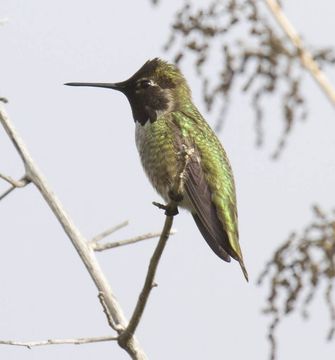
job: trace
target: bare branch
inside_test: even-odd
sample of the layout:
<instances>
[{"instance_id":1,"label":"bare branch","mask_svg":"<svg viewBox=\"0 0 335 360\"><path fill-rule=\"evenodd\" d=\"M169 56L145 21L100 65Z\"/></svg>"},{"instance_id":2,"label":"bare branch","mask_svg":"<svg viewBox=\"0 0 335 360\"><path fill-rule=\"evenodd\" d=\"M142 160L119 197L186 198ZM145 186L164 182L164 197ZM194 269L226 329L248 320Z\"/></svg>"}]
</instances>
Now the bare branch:
<instances>
[{"instance_id":1,"label":"bare branch","mask_svg":"<svg viewBox=\"0 0 335 360\"><path fill-rule=\"evenodd\" d=\"M165 209L166 218L162 232L159 241L150 261L146 278L142 290L140 294L132 316L126 329L119 336L118 343L122 346L127 343L134 334L142 316L151 291L155 284L154 280L158 265L160 259L170 234L173 223L173 219L174 215L178 214L178 209L177 209L179 201L173 200L171 199ZM186 167L190 157L194 150L195 149L187 149L185 145L180 154L182 159L180 168L176 175L172 190L175 199L182 193L182 191L184 184L185 173Z\"/></svg>"},{"instance_id":2,"label":"bare branch","mask_svg":"<svg viewBox=\"0 0 335 360\"><path fill-rule=\"evenodd\" d=\"M111 315L104 299L104 294L101 292L99 292L98 297L101 304L103 308L103 310L106 316L109 326L115 330L117 332L119 332L123 330L122 327L118 326L114 321L112 316Z\"/></svg>"},{"instance_id":3,"label":"bare branch","mask_svg":"<svg viewBox=\"0 0 335 360\"><path fill-rule=\"evenodd\" d=\"M40 192L51 209L71 241L97 288L103 295L106 306L115 324L120 328L126 328L127 322L122 309L114 295L110 285L99 264L91 247L87 245L87 240L80 232L64 209L63 206L49 186L47 182L35 163L27 149L23 141L13 126L3 107L0 106L0 121L21 158L25 167L27 176L34 184ZM132 359L143 360L147 358L137 341L132 335L123 347L131 357Z\"/></svg>"},{"instance_id":4,"label":"bare branch","mask_svg":"<svg viewBox=\"0 0 335 360\"><path fill-rule=\"evenodd\" d=\"M136 243L141 241L158 237L160 237L162 233L160 232L150 232L152 233L147 233L142 235L136 236L132 238L127 239L113 242L104 244L99 244L93 243L91 244L94 251L102 251L118 247ZM169 235L172 235L176 233L176 230L171 230Z\"/></svg>"},{"instance_id":5,"label":"bare branch","mask_svg":"<svg viewBox=\"0 0 335 360\"><path fill-rule=\"evenodd\" d=\"M19 180L15 180L10 177L0 173L0 178L4 180L10 184L14 187L20 188L25 186L30 183L30 180L25 176L23 177Z\"/></svg>"},{"instance_id":6,"label":"bare branch","mask_svg":"<svg viewBox=\"0 0 335 360\"><path fill-rule=\"evenodd\" d=\"M266 3L269 9L278 23L291 41L298 50L298 53L302 64L310 73L314 79L326 95L331 102L334 107L335 105L335 91L331 84L314 59L312 55L304 46L302 40L295 29L286 16L279 5L277 0L265 0Z\"/></svg>"},{"instance_id":7,"label":"bare branch","mask_svg":"<svg viewBox=\"0 0 335 360\"><path fill-rule=\"evenodd\" d=\"M4 192L4 193L0 195L0 201L6 197L8 195L14 190L17 188L13 186L11 187Z\"/></svg>"},{"instance_id":8,"label":"bare branch","mask_svg":"<svg viewBox=\"0 0 335 360\"><path fill-rule=\"evenodd\" d=\"M77 345L93 343L112 341L116 341L118 337L104 336L101 337L82 338L68 339L51 339L39 341L24 341L4 340L0 340L0 345L4 345L21 346L29 348L40 346L53 345L70 345L68 344Z\"/></svg>"},{"instance_id":9,"label":"bare branch","mask_svg":"<svg viewBox=\"0 0 335 360\"><path fill-rule=\"evenodd\" d=\"M134 311L128 326L119 336L118 341L121 347L128 342L130 337L134 334L144 311L146 304L150 294L151 290L154 286L154 280L159 261L168 239L169 235L173 222L173 216L168 216L167 214L165 221L163 229L157 246L151 258L149 265L147 274L142 290L140 294Z\"/></svg>"},{"instance_id":10,"label":"bare branch","mask_svg":"<svg viewBox=\"0 0 335 360\"><path fill-rule=\"evenodd\" d=\"M0 195L0 201L6 197L8 195L14 190L17 188L21 188L26 186L27 185L31 182L26 175L24 176L19 180L18 181L11 178L11 177L4 175L0 173L0 178L11 184L11 187L4 192L4 193Z\"/></svg>"},{"instance_id":11,"label":"bare branch","mask_svg":"<svg viewBox=\"0 0 335 360\"><path fill-rule=\"evenodd\" d=\"M106 230L92 238L92 239L90 242L90 243L93 247L97 244L96 243L100 241L106 237L117 231L122 228L127 226L129 223L129 221L127 220L110 228Z\"/></svg>"}]
</instances>

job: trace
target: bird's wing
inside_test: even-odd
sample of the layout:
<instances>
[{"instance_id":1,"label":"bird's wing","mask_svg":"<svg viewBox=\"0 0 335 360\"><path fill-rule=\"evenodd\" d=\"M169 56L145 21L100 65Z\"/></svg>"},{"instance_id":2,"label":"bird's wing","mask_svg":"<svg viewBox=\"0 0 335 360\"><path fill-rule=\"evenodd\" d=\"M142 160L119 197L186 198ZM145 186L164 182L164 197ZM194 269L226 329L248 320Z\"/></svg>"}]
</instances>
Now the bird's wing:
<instances>
[{"instance_id":1,"label":"bird's wing","mask_svg":"<svg viewBox=\"0 0 335 360\"><path fill-rule=\"evenodd\" d=\"M211 192L207 183L198 157L193 155L187 165L186 172L185 190L194 208L193 217L200 231L210 247L219 257L228 262L230 261L230 248L228 236L224 230L223 226L218 217L216 209L211 198Z\"/></svg>"},{"instance_id":2,"label":"bird's wing","mask_svg":"<svg viewBox=\"0 0 335 360\"><path fill-rule=\"evenodd\" d=\"M195 212L192 213L194 219L203 237L214 252L222 259L228 262L231 260L230 256L239 262L245 277L248 281L248 275L242 259L234 250L230 244L229 237L222 223L219 218L214 202L212 200L212 194L206 180L205 175L198 157L193 155L188 163L186 169L185 189L190 201L194 208Z\"/></svg>"},{"instance_id":3,"label":"bird's wing","mask_svg":"<svg viewBox=\"0 0 335 360\"><path fill-rule=\"evenodd\" d=\"M177 113L173 118L175 126L175 138L177 142L176 146L179 150L183 145L193 150L186 167L185 186L185 190L194 210L192 214L195 221L200 231L210 247L219 257L228 262L231 256L239 262L246 279L248 278L238 241L237 216L234 184L229 163L224 151L214 133L207 137L204 131L204 126L209 126L203 123L197 124L193 116L180 116ZM210 162L212 166L205 166L202 162L206 157L206 165ZM187 130L188 125L192 130ZM212 131L209 127L206 130ZM225 169L224 173L221 169Z\"/></svg>"}]
</instances>

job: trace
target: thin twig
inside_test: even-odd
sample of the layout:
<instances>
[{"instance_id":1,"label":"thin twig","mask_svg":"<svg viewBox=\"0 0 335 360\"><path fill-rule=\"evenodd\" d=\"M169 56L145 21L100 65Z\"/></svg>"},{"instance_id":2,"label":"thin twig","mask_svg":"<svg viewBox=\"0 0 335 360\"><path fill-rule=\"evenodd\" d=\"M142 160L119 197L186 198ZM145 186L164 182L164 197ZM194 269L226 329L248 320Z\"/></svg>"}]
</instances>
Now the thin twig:
<instances>
[{"instance_id":1,"label":"thin twig","mask_svg":"<svg viewBox=\"0 0 335 360\"><path fill-rule=\"evenodd\" d=\"M94 237L90 240L90 244L94 247L95 244L103 239L108 236L122 228L127 226L129 223L129 221L127 220L110 228L102 232Z\"/></svg>"},{"instance_id":2,"label":"thin twig","mask_svg":"<svg viewBox=\"0 0 335 360\"><path fill-rule=\"evenodd\" d=\"M40 346L53 345L70 345L68 344L77 345L95 343L100 342L115 341L119 338L108 336L104 336L100 337L83 338L67 339L51 339L39 341L24 341L4 340L0 340L0 345L4 345L21 346L29 348Z\"/></svg>"},{"instance_id":3,"label":"thin twig","mask_svg":"<svg viewBox=\"0 0 335 360\"><path fill-rule=\"evenodd\" d=\"M321 70L317 63L313 58L312 54L305 48L302 40L299 35L282 10L277 0L264 0L276 20L293 44L297 48L300 59L302 64L310 73L314 79L326 95L331 102L334 107L335 105L335 91L333 87L325 75Z\"/></svg>"},{"instance_id":4,"label":"thin twig","mask_svg":"<svg viewBox=\"0 0 335 360\"><path fill-rule=\"evenodd\" d=\"M128 342L129 337L133 335L138 325L143 313L152 288L154 287L154 280L158 264L168 239L169 235L173 222L173 216L166 216L166 217L162 233L157 246L152 256L150 261L146 278L141 292L138 299L135 309L128 325L125 331L120 334L118 341L120 345L125 344Z\"/></svg>"},{"instance_id":5,"label":"thin twig","mask_svg":"<svg viewBox=\"0 0 335 360\"><path fill-rule=\"evenodd\" d=\"M160 232L150 232L152 233L148 233L131 238L123 240L113 242L104 244L99 244L93 243L91 244L94 251L102 251L118 247L136 243L145 240L160 237L162 233ZM171 230L170 234L168 235L172 235L176 233L176 230Z\"/></svg>"},{"instance_id":6,"label":"thin twig","mask_svg":"<svg viewBox=\"0 0 335 360\"><path fill-rule=\"evenodd\" d=\"M19 180L18 181L11 178L11 177L4 175L0 173L0 178L11 184L11 187L6 190L5 192L0 195L0 201L6 197L8 195L15 189L24 187L30 183L31 182L26 175L24 176Z\"/></svg>"},{"instance_id":7,"label":"thin twig","mask_svg":"<svg viewBox=\"0 0 335 360\"><path fill-rule=\"evenodd\" d=\"M87 245L87 240L80 232L64 209L63 206L49 186L46 180L38 168L27 149L23 141L15 129L6 113L0 104L0 121L21 158L25 167L27 176L38 189L51 209L71 241L81 259L95 284L98 290L104 294L104 301L113 320L119 327L126 328L127 322L122 310L114 295L110 285L99 264L91 247ZM132 335L123 347L132 359L141 360L148 359L135 338Z\"/></svg>"},{"instance_id":8,"label":"thin twig","mask_svg":"<svg viewBox=\"0 0 335 360\"><path fill-rule=\"evenodd\" d=\"M127 327L119 336L118 343L122 346L128 342L130 337L134 335L137 327L142 316L152 288L156 286L154 280L158 265L162 254L170 234L173 222L174 215L179 213L177 212L178 202L174 200L170 200L165 209L166 211L166 217L163 229L159 241L150 261L145 281L133 313L131 318ZM180 168L175 177L172 190L175 195L181 195L184 184L186 166L187 166L190 157L194 150L195 149L187 149L185 145L181 152L181 160Z\"/></svg>"},{"instance_id":9,"label":"thin twig","mask_svg":"<svg viewBox=\"0 0 335 360\"><path fill-rule=\"evenodd\" d=\"M5 191L5 192L0 195L0 201L6 197L8 195L14 190L17 189L15 186L11 186L10 188Z\"/></svg>"},{"instance_id":10,"label":"thin twig","mask_svg":"<svg viewBox=\"0 0 335 360\"><path fill-rule=\"evenodd\" d=\"M0 178L4 180L10 184L14 187L20 188L25 186L31 181L25 176L23 177L19 180L15 180L8 176L0 173Z\"/></svg>"}]
</instances>

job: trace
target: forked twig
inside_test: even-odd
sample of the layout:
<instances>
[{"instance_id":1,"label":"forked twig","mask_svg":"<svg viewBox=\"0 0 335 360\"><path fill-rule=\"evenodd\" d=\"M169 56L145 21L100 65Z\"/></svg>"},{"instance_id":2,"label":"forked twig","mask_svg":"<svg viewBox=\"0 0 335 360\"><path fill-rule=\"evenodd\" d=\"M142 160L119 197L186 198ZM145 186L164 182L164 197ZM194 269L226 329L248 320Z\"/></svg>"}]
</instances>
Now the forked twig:
<instances>
[{"instance_id":1,"label":"forked twig","mask_svg":"<svg viewBox=\"0 0 335 360\"><path fill-rule=\"evenodd\" d=\"M114 295L110 285L99 264L92 249L87 243L86 239L75 225L70 217L66 212L63 206L49 186L46 180L38 168L21 138L11 122L3 107L0 104L0 121L22 160L26 171L26 175L37 188L51 209L74 246L96 286L99 291L104 294L104 301L109 313L117 327L122 328L126 328L127 322L122 310ZM132 359L143 360L147 358L134 336L130 336L127 342L123 347L131 357Z\"/></svg>"},{"instance_id":2,"label":"forked twig","mask_svg":"<svg viewBox=\"0 0 335 360\"><path fill-rule=\"evenodd\" d=\"M15 180L10 177L0 173L0 178L2 179L12 185L11 186L11 187L5 191L5 192L0 195L0 201L8 195L14 190L17 188L21 188L26 186L27 185L31 182L27 176L26 175L24 176L19 180Z\"/></svg>"}]
</instances>

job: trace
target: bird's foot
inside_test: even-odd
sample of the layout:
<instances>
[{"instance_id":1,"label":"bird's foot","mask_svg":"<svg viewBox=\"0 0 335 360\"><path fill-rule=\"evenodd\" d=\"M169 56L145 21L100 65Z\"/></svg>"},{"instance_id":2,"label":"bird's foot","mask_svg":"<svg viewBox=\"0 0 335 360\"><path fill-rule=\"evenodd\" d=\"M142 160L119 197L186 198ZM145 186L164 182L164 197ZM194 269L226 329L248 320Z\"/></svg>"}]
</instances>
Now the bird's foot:
<instances>
[{"instance_id":1,"label":"bird's foot","mask_svg":"<svg viewBox=\"0 0 335 360\"><path fill-rule=\"evenodd\" d=\"M174 216L178 214L179 214L179 212L177 206L172 206L168 204L166 205L157 202L153 202L153 205L161 209L165 210L165 215L170 216Z\"/></svg>"}]
</instances>

